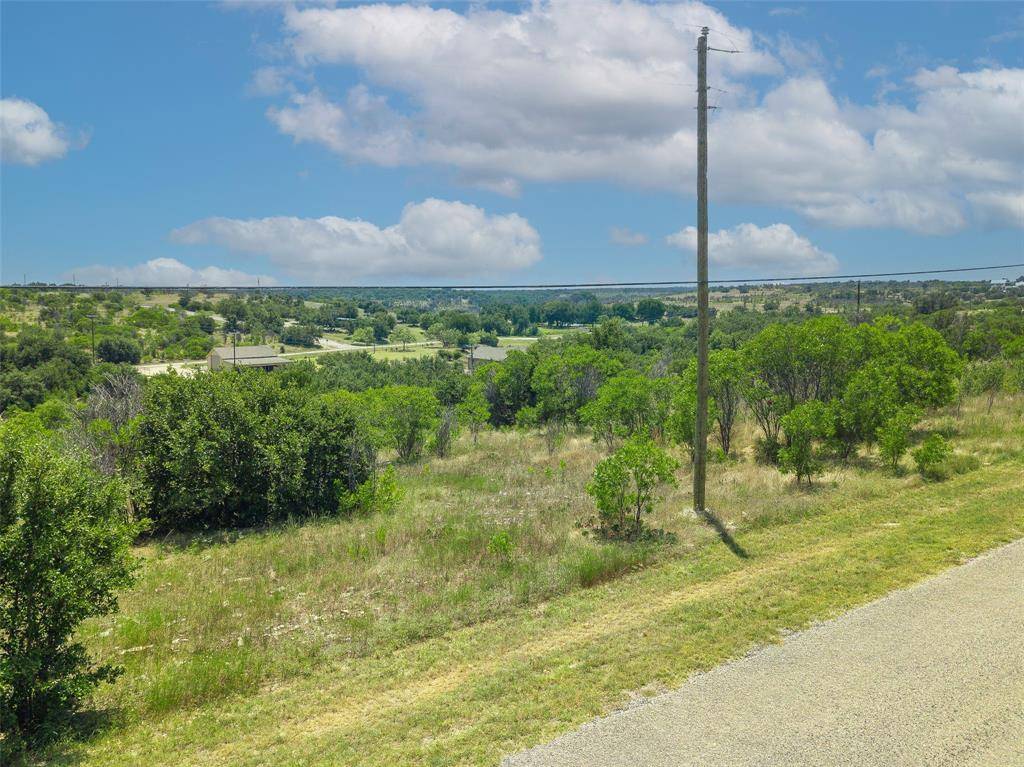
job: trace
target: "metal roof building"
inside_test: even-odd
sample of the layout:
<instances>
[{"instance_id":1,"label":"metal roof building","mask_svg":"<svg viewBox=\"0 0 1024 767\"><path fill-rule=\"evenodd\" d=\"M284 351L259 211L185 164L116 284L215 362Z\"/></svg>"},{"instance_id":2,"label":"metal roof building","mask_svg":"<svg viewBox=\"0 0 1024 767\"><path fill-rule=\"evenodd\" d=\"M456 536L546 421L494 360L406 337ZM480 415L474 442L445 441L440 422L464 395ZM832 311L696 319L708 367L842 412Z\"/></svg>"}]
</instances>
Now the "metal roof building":
<instances>
[{"instance_id":1,"label":"metal roof building","mask_svg":"<svg viewBox=\"0 0 1024 767\"><path fill-rule=\"evenodd\" d=\"M498 347L483 345L477 345L470 348L469 353L468 369L471 374L475 369L481 365L492 362L502 362L506 359L509 349L506 347Z\"/></svg>"},{"instance_id":2,"label":"metal roof building","mask_svg":"<svg viewBox=\"0 0 1024 767\"><path fill-rule=\"evenodd\" d=\"M253 346L234 346L215 347L209 354L207 359L210 371L235 367L258 368L269 370L282 365L288 364L289 360L279 355L272 347L265 345L255 345Z\"/></svg>"}]
</instances>

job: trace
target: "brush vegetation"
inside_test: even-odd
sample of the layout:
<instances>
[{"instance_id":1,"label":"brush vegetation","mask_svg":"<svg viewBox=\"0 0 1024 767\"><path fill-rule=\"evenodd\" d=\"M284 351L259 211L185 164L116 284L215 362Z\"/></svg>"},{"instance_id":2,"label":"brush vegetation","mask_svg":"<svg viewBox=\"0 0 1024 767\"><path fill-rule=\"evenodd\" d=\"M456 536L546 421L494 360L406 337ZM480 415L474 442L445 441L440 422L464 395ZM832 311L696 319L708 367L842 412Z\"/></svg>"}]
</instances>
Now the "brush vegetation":
<instances>
[{"instance_id":1,"label":"brush vegetation","mask_svg":"<svg viewBox=\"0 0 1024 767\"><path fill-rule=\"evenodd\" d=\"M583 534L577 521L594 512L584 487L606 452L587 435L570 434L553 454L540 434L489 431L459 440L450 456L396 468L402 499L391 513L258 530L162 538L138 549L144 561L138 584L121 598L121 614L87 621L81 637L96 657L123 665L123 676L101 689L94 705L110 718L93 740L53 750L43 759L91 764L438 764L495 763L502 754L540 741L630 699L682 681L688 674L901 585L1024 533L1024 402L1002 396L989 415L985 398L967 399L960 414L934 414L910 438L919 444L927 431L946 434L978 467L938 485L910 472L897 476L878 471L876 458L832 465L812 490L799 490L774 468L753 461L756 426L743 418L734 436L737 458L714 464L708 485L718 529L684 511L690 506L687 463L651 514L649 524L672 533L671 540L607 543Z\"/></svg>"}]
</instances>

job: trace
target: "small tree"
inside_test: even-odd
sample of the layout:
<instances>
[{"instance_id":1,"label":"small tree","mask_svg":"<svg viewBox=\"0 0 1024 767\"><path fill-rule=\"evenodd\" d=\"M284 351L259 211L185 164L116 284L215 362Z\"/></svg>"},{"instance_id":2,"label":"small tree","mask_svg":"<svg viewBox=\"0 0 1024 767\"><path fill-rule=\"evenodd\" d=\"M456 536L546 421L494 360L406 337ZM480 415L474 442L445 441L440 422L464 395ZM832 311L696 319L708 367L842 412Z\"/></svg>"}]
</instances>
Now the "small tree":
<instances>
[{"instance_id":1,"label":"small tree","mask_svg":"<svg viewBox=\"0 0 1024 767\"><path fill-rule=\"evenodd\" d=\"M666 305L660 300L652 298L644 298L639 301L636 306L636 316L649 324L653 324L659 321L665 315Z\"/></svg>"},{"instance_id":2,"label":"small tree","mask_svg":"<svg viewBox=\"0 0 1024 767\"><path fill-rule=\"evenodd\" d=\"M739 351L731 349L714 350L709 356L708 364L709 392L715 404L714 416L719 426L719 438L722 449L726 454L730 453L732 431L739 405L742 388L746 374L746 369L742 355Z\"/></svg>"},{"instance_id":3,"label":"small tree","mask_svg":"<svg viewBox=\"0 0 1024 767\"><path fill-rule=\"evenodd\" d=\"M974 391L987 397L987 412L991 412L995 398L1002 390L1007 377L1007 368L1003 361L996 359L977 363L972 367L971 376Z\"/></svg>"},{"instance_id":4,"label":"small tree","mask_svg":"<svg viewBox=\"0 0 1024 767\"><path fill-rule=\"evenodd\" d=\"M668 435L676 442L687 446L692 461L695 445L696 414L697 408L696 385L696 369L695 364L691 364L684 375L681 383L677 385L671 399L671 409L666 425ZM708 405L708 424L717 417L717 411L714 400L709 398Z\"/></svg>"},{"instance_id":5,"label":"small tree","mask_svg":"<svg viewBox=\"0 0 1024 767\"><path fill-rule=\"evenodd\" d=\"M913 451L912 455L918 470L922 477L933 480L943 479L945 475L942 469L942 464L947 461L952 452L952 448L946 439L939 434L933 433L926 438L920 447Z\"/></svg>"},{"instance_id":6,"label":"small tree","mask_svg":"<svg viewBox=\"0 0 1024 767\"><path fill-rule=\"evenodd\" d=\"M637 436L630 439L610 457L596 465L592 481L587 486L587 492L594 498L598 511L597 531L606 538L634 539L643 532L643 515L650 513L653 509L658 489L664 485L675 485L674 471L678 468L678 463L646 437Z\"/></svg>"},{"instance_id":7,"label":"small tree","mask_svg":"<svg viewBox=\"0 0 1024 767\"><path fill-rule=\"evenodd\" d=\"M352 342L359 343L365 345L374 345L376 342L376 338L373 327L365 326L356 329L352 334Z\"/></svg>"},{"instance_id":8,"label":"small tree","mask_svg":"<svg viewBox=\"0 0 1024 767\"><path fill-rule=\"evenodd\" d=\"M385 444L395 448L401 461L412 461L420 456L428 433L438 422L439 403L431 390L423 387L409 386L390 386L377 389L369 389L365 394L375 421Z\"/></svg>"},{"instance_id":9,"label":"small tree","mask_svg":"<svg viewBox=\"0 0 1024 767\"><path fill-rule=\"evenodd\" d=\"M580 410L581 420L594 430L595 437L603 438L610 451L617 440L640 434L656 438L663 431L668 414L672 382L668 379L651 379L629 370L611 378L599 389L597 397Z\"/></svg>"},{"instance_id":10,"label":"small tree","mask_svg":"<svg viewBox=\"0 0 1024 767\"><path fill-rule=\"evenodd\" d=\"M880 455L894 472L898 469L899 461L908 449L911 430L914 424L919 419L919 413L915 408L908 406L903 406L877 430Z\"/></svg>"},{"instance_id":11,"label":"small tree","mask_svg":"<svg viewBox=\"0 0 1024 767\"><path fill-rule=\"evenodd\" d=\"M832 432L832 421L830 408L826 404L819 401L810 401L794 408L781 419L781 425L787 440L787 445L779 450L779 464L782 471L795 473L797 485L805 477L809 486L812 482L812 476L822 470L820 458L815 448L815 440L828 438Z\"/></svg>"},{"instance_id":12,"label":"small tree","mask_svg":"<svg viewBox=\"0 0 1024 767\"><path fill-rule=\"evenodd\" d=\"M55 731L99 682L114 678L117 669L109 665L93 666L83 646L74 639L78 625L87 617L112 613L117 607L116 592L130 584L135 563L129 547L142 526L126 521L126 494L119 482L99 477L84 460L64 454L54 439L24 418L0 426L0 753Z\"/></svg>"},{"instance_id":13,"label":"small tree","mask_svg":"<svg viewBox=\"0 0 1024 767\"><path fill-rule=\"evenodd\" d=\"M476 446L480 429L486 424L490 417L490 407L484 391L485 386L481 380L472 384L464 399L457 407L457 415L461 422L467 425L473 436L473 442Z\"/></svg>"},{"instance_id":14,"label":"small tree","mask_svg":"<svg viewBox=\"0 0 1024 767\"><path fill-rule=\"evenodd\" d=\"M402 343L402 350L405 351L408 343L415 341L416 335L409 327L403 326L398 326L390 335L389 339L391 343Z\"/></svg>"},{"instance_id":15,"label":"small tree","mask_svg":"<svg viewBox=\"0 0 1024 767\"><path fill-rule=\"evenodd\" d=\"M872 443L880 427L899 410L899 392L895 382L898 376L895 365L887 364L882 359L869 363L852 376L841 397L834 401L836 430L836 441L843 457L848 458L859 442Z\"/></svg>"},{"instance_id":16,"label":"small tree","mask_svg":"<svg viewBox=\"0 0 1024 767\"><path fill-rule=\"evenodd\" d=\"M458 433L458 421L455 407L447 406L442 409L438 423L430 443L430 451L441 458L450 455L452 444Z\"/></svg>"}]
</instances>

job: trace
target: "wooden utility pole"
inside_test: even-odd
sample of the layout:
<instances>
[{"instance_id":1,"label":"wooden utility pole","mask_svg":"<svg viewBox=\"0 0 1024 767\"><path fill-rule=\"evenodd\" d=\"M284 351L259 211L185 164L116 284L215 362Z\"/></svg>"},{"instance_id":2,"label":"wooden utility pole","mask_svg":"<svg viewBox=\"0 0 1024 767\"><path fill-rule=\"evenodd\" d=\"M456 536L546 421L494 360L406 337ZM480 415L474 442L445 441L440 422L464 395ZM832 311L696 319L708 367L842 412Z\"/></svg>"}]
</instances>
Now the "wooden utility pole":
<instances>
[{"instance_id":1,"label":"wooden utility pole","mask_svg":"<svg viewBox=\"0 0 1024 767\"><path fill-rule=\"evenodd\" d=\"M707 452L708 414L708 337L709 333L708 278L707 144L707 123L708 115L707 92L707 73L708 27L703 27L698 42L698 92L697 181L697 294L698 310L697 325L698 329L697 348L697 386L694 448L693 491L694 511L705 512L705 495Z\"/></svg>"}]
</instances>

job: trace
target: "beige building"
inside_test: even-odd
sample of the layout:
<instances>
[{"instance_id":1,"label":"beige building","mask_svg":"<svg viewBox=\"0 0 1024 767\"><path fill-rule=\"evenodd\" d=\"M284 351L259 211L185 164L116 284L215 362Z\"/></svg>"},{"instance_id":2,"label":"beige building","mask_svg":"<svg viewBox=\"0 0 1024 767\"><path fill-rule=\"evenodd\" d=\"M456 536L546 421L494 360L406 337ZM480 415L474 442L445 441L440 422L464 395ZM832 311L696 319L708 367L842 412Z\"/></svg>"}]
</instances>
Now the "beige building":
<instances>
[{"instance_id":1,"label":"beige building","mask_svg":"<svg viewBox=\"0 0 1024 767\"><path fill-rule=\"evenodd\" d=\"M287 364L289 360L279 355L272 347L264 345L254 346L231 346L215 347L209 354L207 359L209 368L212 371L234 367L245 368L259 368L268 371L280 366Z\"/></svg>"}]
</instances>

